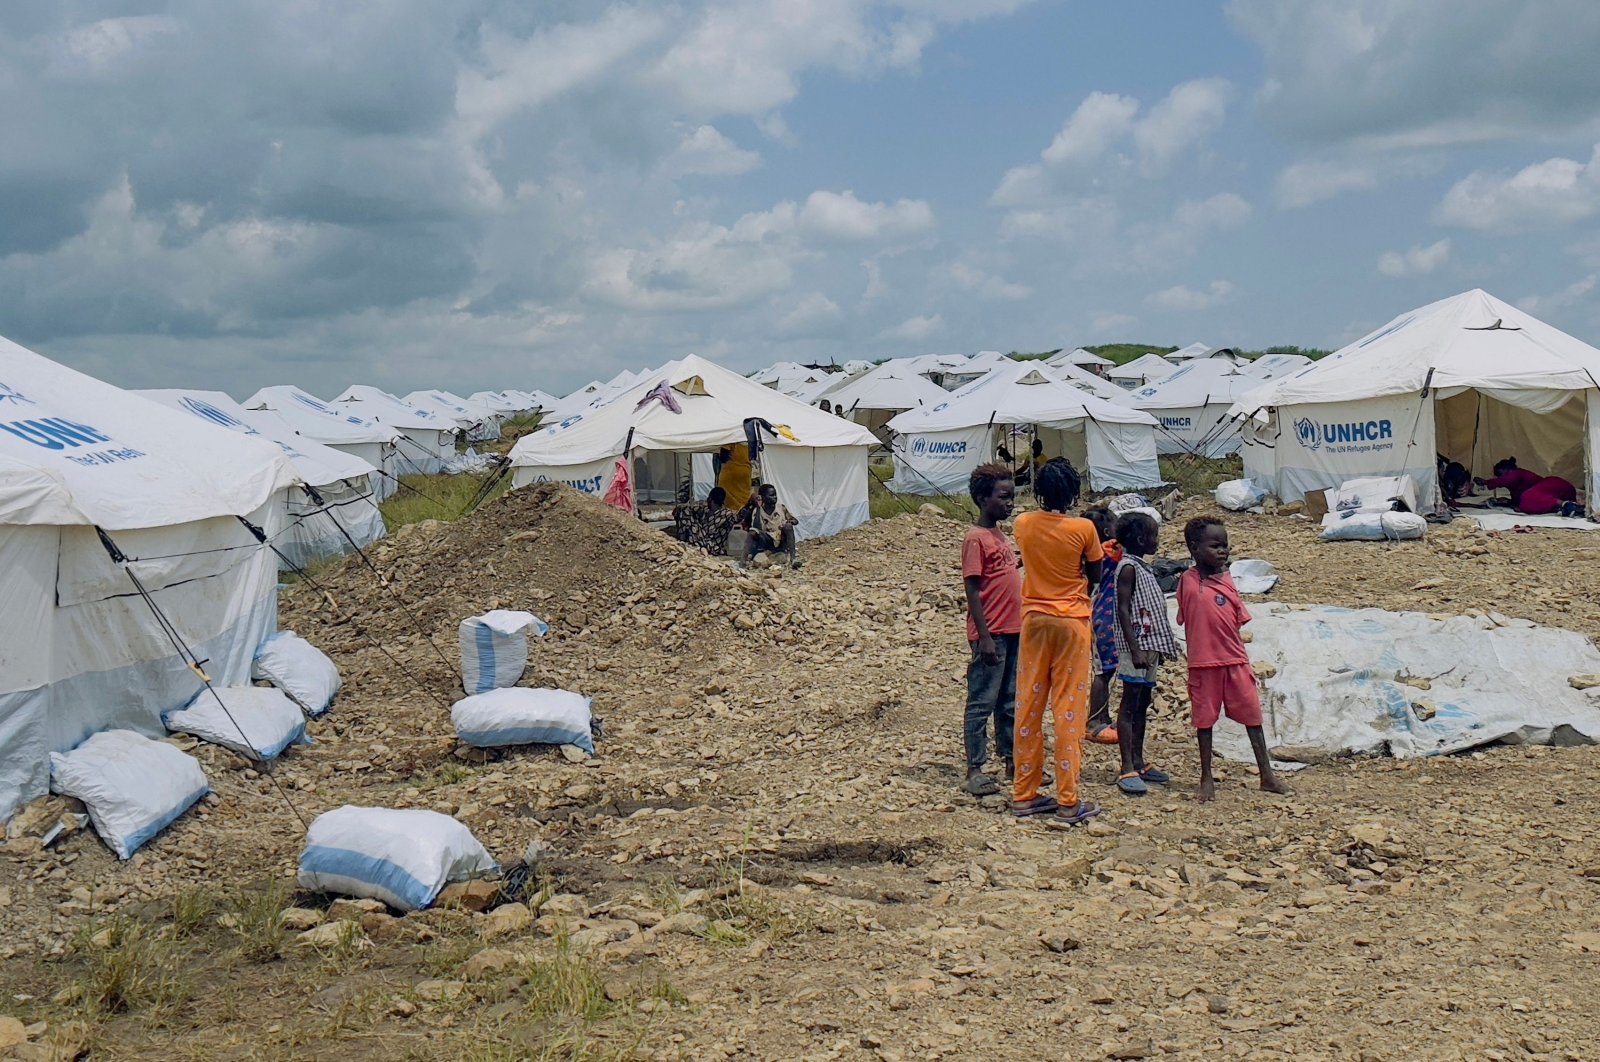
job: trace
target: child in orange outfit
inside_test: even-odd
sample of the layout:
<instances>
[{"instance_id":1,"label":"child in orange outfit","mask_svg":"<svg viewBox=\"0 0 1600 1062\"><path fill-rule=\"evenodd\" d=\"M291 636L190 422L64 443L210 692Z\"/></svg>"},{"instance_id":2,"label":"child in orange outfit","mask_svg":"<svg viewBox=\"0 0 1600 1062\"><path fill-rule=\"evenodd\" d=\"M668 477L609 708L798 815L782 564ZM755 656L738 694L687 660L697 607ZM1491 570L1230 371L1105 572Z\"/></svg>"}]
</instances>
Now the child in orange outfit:
<instances>
[{"instance_id":1,"label":"child in orange outfit","mask_svg":"<svg viewBox=\"0 0 1600 1062\"><path fill-rule=\"evenodd\" d=\"M1185 526L1184 538L1196 566L1181 575L1177 588L1178 622L1185 628L1192 721L1197 733L1201 770L1198 799L1204 803L1214 798L1215 785L1212 772L1213 728L1223 714L1245 728L1257 763L1262 791L1283 794L1290 792L1274 773L1264 738L1262 710L1255 676L1239 630L1251 619L1229 574L1229 549L1226 526L1215 517L1195 517Z\"/></svg>"},{"instance_id":2,"label":"child in orange outfit","mask_svg":"<svg viewBox=\"0 0 1600 1062\"><path fill-rule=\"evenodd\" d=\"M1023 558L1023 616L1018 663L1013 812L1019 818L1045 814L1052 825L1068 827L1081 824L1099 813L1099 806L1079 800L1078 782L1092 671L1091 588L1100 583L1103 553L1095 526L1090 521L1065 513L1077 500L1081 481L1070 463L1059 458L1047 462L1036 476L1035 491L1043 510L1020 514L1014 523L1014 534ZM1053 713L1058 801L1039 795L1044 763L1043 719L1047 702Z\"/></svg>"}]
</instances>

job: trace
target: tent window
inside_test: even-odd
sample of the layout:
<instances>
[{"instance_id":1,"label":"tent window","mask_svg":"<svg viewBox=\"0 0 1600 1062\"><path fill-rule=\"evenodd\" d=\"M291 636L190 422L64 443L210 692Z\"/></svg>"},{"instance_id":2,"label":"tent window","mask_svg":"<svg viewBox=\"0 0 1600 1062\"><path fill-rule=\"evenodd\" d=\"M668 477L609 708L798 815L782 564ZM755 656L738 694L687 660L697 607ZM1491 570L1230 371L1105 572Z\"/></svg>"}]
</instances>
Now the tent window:
<instances>
[{"instance_id":1,"label":"tent window","mask_svg":"<svg viewBox=\"0 0 1600 1062\"><path fill-rule=\"evenodd\" d=\"M710 392L707 391L702 377L695 375L673 384L671 389L686 396L708 396Z\"/></svg>"}]
</instances>

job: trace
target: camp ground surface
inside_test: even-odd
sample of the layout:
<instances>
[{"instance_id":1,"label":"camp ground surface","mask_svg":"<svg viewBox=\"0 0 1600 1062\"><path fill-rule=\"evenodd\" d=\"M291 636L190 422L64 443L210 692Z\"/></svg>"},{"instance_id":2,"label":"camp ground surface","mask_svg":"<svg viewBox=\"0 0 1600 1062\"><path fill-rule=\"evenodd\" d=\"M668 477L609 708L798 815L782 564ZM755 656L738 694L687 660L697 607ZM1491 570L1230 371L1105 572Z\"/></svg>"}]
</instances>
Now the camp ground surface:
<instances>
[{"instance_id":1,"label":"camp ground surface","mask_svg":"<svg viewBox=\"0 0 1600 1062\"><path fill-rule=\"evenodd\" d=\"M121 865L87 832L47 849L12 843L0 857L0 1012L33 1029L33 1045L135 1059L896 1058L1591 1058L1600 956L1600 749L1495 747L1449 759L1336 761L1297 772L1287 800L1259 794L1247 770L1230 763L1216 805L1193 804L1194 763L1176 674L1158 696L1151 755L1177 783L1136 803L1117 796L1107 750L1086 753L1086 795L1109 806L1095 827L1059 835L957 794L964 651L957 565L961 523L924 514L877 521L805 547L799 572L735 574L562 487L516 490L456 524L415 524L371 547L387 588L353 559L284 594L281 621L329 651L345 673L345 693L270 778L215 748L197 748L217 795ZM1314 527L1285 515L1229 515L1235 556L1269 559L1284 577L1270 599L1444 613L1495 612L1600 634L1600 605L1584 586L1600 545L1570 530L1489 536L1460 521L1409 544L1317 544ZM441 809L464 821L504 864L543 845L533 909L443 910L401 918L292 892L303 830L273 782L304 817L349 803ZM447 707L459 680L450 651L459 617L490 607L529 607L551 622L524 683L568 686L593 696L606 733L592 766L540 751L479 764L453 758Z\"/></svg>"}]
</instances>

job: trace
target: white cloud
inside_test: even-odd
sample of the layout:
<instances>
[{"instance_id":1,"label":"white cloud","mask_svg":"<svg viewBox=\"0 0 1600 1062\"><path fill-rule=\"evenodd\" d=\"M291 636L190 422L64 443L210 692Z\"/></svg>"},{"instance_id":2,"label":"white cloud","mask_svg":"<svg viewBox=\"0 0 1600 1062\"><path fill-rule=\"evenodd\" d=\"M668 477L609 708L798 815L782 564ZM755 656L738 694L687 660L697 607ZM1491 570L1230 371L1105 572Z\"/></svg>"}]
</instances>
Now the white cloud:
<instances>
[{"instance_id":1,"label":"white cloud","mask_svg":"<svg viewBox=\"0 0 1600 1062\"><path fill-rule=\"evenodd\" d=\"M911 317L883 333L883 338L912 342L921 341L941 330L944 326L944 320L940 314L920 315Z\"/></svg>"},{"instance_id":2,"label":"white cloud","mask_svg":"<svg viewBox=\"0 0 1600 1062\"><path fill-rule=\"evenodd\" d=\"M1554 3L1547 0L1478 4L1447 0L1369 0L1359 3L1316 4L1295 0L1230 0L1226 10L1235 27L1261 47L1268 72L1258 100L1268 125L1301 141L1361 145L1377 151L1406 151L1447 146L1595 135L1600 129L1600 74L1593 57L1600 44L1600 5L1582 2Z\"/></svg>"},{"instance_id":3,"label":"white cloud","mask_svg":"<svg viewBox=\"0 0 1600 1062\"><path fill-rule=\"evenodd\" d=\"M1235 292L1235 285L1228 280L1213 280L1204 290L1197 290L1181 285L1158 291L1146 297L1145 303L1152 308L1169 312L1190 312L1206 310L1229 300Z\"/></svg>"},{"instance_id":4,"label":"white cloud","mask_svg":"<svg viewBox=\"0 0 1600 1062\"><path fill-rule=\"evenodd\" d=\"M1415 246L1404 252L1388 251L1380 257L1377 268L1382 275L1397 278L1403 278L1427 275L1446 263L1450 257L1451 245L1450 239L1443 239L1427 247Z\"/></svg>"},{"instance_id":5,"label":"white cloud","mask_svg":"<svg viewBox=\"0 0 1600 1062\"><path fill-rule=\"evenodd\" d=\"M1091 329L1095 334L1103 336L1116 334L1134 326L1138 323L1138 318L1127 314L1111 312L1094 315L1091 321Z\"/></svg>"},{"instance_id":6,"label":"white cloud","mask_svg":"<svg viewBox=\"0 0 1600 1062\"><path fill-rule=\"evenodd\" d=\"M1009 211L1002 219L1000 233L1003 239L1016 241L1039 240L1062 243L1073 242L1098 244L1111 238L1118 223L1120 211L1115 201L1107 195L1083 198L1060 205L1037 209Z\"/></svg>"},{"instance_id":7,"label":"white cloud","mask_svg":"<svg viewBox=\"0 0 1600 1062\"><path fill-rule=\"evenodd\" d=\"M1600 286L1600 275L1592 273L1556 292L1545 295L1531 295L1518 300L1517 305L1531 314L1550 313L1581 305L1592 304L1597 290Z\"/></svg>"},{"instance_id":8,"label":"white cloud","mask_svg":"<svg viewBox=\"0 0 1600 1062\"><path fill-rule=\"evenodd\" d=\"M943 268L944 276L957 288L988 301L1018 301L1028 298L1034 290L1029 286L1013 282L963 262L953 262Z\"/></svg>"},{"instance_id":9,"label":"white cloud","mask_svg":"<svg viewBox=\"0 0 1600 1062\"><path fill-rule=\"evenodd\" d=\"M836 324L844 317L839 305L821 292L811 292L798 301L789 311L779 318L776 327L778 334L786 336L803 336L820 334L828 330L829 326Z\"/></svg>"},{"instance_id":10,"label":"white cloud","mask_svg":"<svg viewBox=\"0 0 1600 1062\"><path fill-rule=\"evenodd\" d=\"M1378 178L1374 168L1368 165L1333 161L1304 161L1286 166L1277 176L1275 192L1276 202L1281 209L1298 209L1331 199L1348 192L1366 190L1376 187Z\"/></svg>"},{"instance_id":11,"label":"white cloud","mask_svg":"<svg viewBox=\"0 0 1600 1062\"><path fill-rule=\"evenodd\" d=\"M810 195L799 215L799 223L805 230L828 239L845 242L903 238L924 233L934 226L934 215L927 201L902 199L890 203L861 201L849 189L841 193L817 191Z\"/></svg>"},{"instance_id":12,"label":"white cloud","mask_svg":"<svg viewBox=\"0 0 1600 1062\"><path fill-rule=\"evenodd\" d=\"M1132 98L1095 91L1083 100L1041 155L1043 162L1052 167L1084 165L1099 161L1114 145L1132 132L1140 104Z\"/></svg>"},{"instance_id":13,"label":"white cloud","mask_svg":"<svg viewBox=\"0 0 1600 1062\"><path fill-rule=\"evenodd\" d=\"M1232 86L1221 78L1208 78L1179 84L1142 119L1134 126L1133 135L1144 168L1149 172L1162 172L1185 151L1201 143L1220 127L1225 117Z\"/></svg>"},{"instance_id":14,"label":"white cloud","mask_svg":"<svg viewBox=\"0 0 1600 1062\"><path fill-rule=\"evenodd\" d=\"M1553 158L1529 166L1509 177L1475 171L1449 189L1434 215L1440 224L1488 231L1511 232L1557 228L1591 219L1600 213L1600 144L1587 163L1565 158Z\"/></svg>"},{"instance_id":15,"label":"white cloud","mask_svg":"<svg viewBox=\"0 0 1600 1062\"><path fill-rule=\"evenodd\" d=\"M677 149L663 162L663 173L670 177L694 175L713 176L735 176L746 173L760 165L761 157L759 153L741 148L711 125L701 125L682 140Z\"/></svg>"}]
</instances>

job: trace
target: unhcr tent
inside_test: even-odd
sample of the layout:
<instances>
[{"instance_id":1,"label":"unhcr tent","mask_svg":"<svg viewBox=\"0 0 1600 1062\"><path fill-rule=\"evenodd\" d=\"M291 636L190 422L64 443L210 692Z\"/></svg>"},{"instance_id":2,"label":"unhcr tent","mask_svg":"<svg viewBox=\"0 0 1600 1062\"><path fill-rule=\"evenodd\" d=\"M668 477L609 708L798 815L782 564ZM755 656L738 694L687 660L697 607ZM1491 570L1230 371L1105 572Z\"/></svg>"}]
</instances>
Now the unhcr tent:
<instances>
[{"instance_id":1,"label":"unhcr tent","mask_svg":"<svg viewBox=\"0 0 1600 1062\"><path fill-rule=\"evenodd\" d=\"M437 474L456 454L456 439L459 432L454 423L438 413L416 407L391 394L372 386L352 385L329 405L340 411L375 421L395 431L395 463L402 473Z\"/></svg>"},{"instance_id":2,"label":"unhcr tent","mask_svg":"<svg viewBox=\"0 0 1600 1062\"><path fill-rule=\"evenodd\" d=\"M274 498L298 481L294 470L277 445L227 432L62 366L0 338L0 602L0 822L49 789L49 752L69 750L98 730L127 727L153 737L165 736L161 714L184 706L203 688L173 640L189 647L218 685L245 685L257 646L275 628L277 571L273 557L238 519L242 516L269 535L279 532Z\"/></svg>"},{"instance_id":3,"label":"unhcr tent","mask_svg":"<svg viewBox=\"0 0 1600 1062\"><path fill-rule=\"evenodd\" d=\"M1126 389L1130 390L1145 386L1164 378L1175 371L1175 366L1152 351L1127 364L1109 369L1106 373L1106 378Z\"/></svg>"},{"instance_id":4,"label":"unhcr tent","mask_svg":"<svg viewBox=\"0 0 1600 1062\"><path fill-rule=\"evenodd\" d=\"M298 388L287 384L264 387L242 403L247 411L267 410L276 414L301 436L361 459L381 471L374 479L374 493L381 502L397 490L399 472L404 468L395 445L398 435L395 429L372 419L342 411Z\"/></svg>"},{"instance_id":5,"label":"unhcr tent","mask_svg":"<svg viewBox=\"0 0 1600 1062\"><path fill-rule=\"evenodd\" d=\"M1313 365L1312 359L1303 355L1278 353L1264 355L1252 361L1244 362L1244 371L1246 375L1263 382L1281 377Z\"/></svg>"},{"instance_id":6,"label":"unhcr tent","mask_svg":"<svg viewBox=\"0 0 1600 1062\"><path fill-rule=\"evenodd\" d=\"M468 396L469 401L476 403L508 417L517 416L532 412L537 408L526 396L516 395L507 391L480 391Z\"/></svg>"},{"instance_id":7,"label":"unhcr tent","mask_svg":"<svg viewBox=\"0 0 1600 1062\"><path fill-rule=\"evenodd\" d=\"M467 440L472 442L491 441L499 438L503 416L477 403L440 389L416 391L404 396L404 402L440 414L451 421L464 432Z\"/></svg>"},{"instance_id":8,"label":"unhcr tent","mask_svg":"<svg viewBox=\"0 0 1600 1062\"><path fill-rule=\"evenodd\" d=\"M1478 476L1488 476L1496 459L1514 455L1524 468L1569 479L1596 499L1600 454L1600 350L1476 288L1400 315L1378 330L1305 368L1249 392L1233 411L1248 422L1244 450L1246 472L1288 502L1355 477L1412 475L1421 498L1437 498L1436 454L1461 463Z\"/></svg>"},{"instance_id":9,"label":"unhcr tent","mask_svg":"<svg viewBox=\"0 0 1600 1062\"><path fill-rule=\"evenodd\" d=\"M793 361L780 361L751 374L749 378L758 383L769 385L785 378L790 378L804 375L808 370L806 366Z\"/></svg>"},{"instance_id":10,"label":"unhcr tent","mask_svg":"<svg viewBox=\"0 0 1600 1062\"><path fill-rule=\"evenodd\" d=\"M276 445L293 466L300 483L278 493L273 501L280 511L277 521L284 529L272 540L279 552L279 569L299 569L320 558L339 555L382 538L387 532L372 486L377 470L359 458L298 436L288 424L271 411L247 411L222 392L175 389L132 392L215 426Z\"/></svg>"},{"instance_id":11,"label":"unhcr tent","mask_svg":"<svg viewBox=\"0 0 1600 1062\"><path fill-rule=\"evenodd\" d=\"M1207 357L1213 349L1208 344L1195 342L1170 353L1165 356L1166 361L1181 364L1188 361Z\"/></svg>"},{"instance_id":12,"label":"unhcr tent","mask_svg":"<svg viewBox=\"0 0 1600 1062\"><path fill-rule=\"evenodd\" d=\"M1165 378L1122 396L1120 403L1149 412L1158 422L1157 449L1161 454L1187 454L1215 458L1235 453L1241 445L1239 424L1229 415L1235 399L1262 383L1226 359L1196 359L1183 364Z\"/></svg>"},{"instance_id":13,"label":"unhcr tent","mask_svg":"<svg viewBox=\"0 0 1600 1062\"><path fill-rule=\"evenodd\" d=\"M840 381L818 396L818 401L825 399L846 418L870 430L879 438L887 441L887 423L896 415L910 409L937 405L948 400L951 394L924 376L908 370L900 363L891 360L854 379Z\"/></svg>"},{"instance_id":14,"label":"unhcr tent","mask_svg":"<svg viewBox=\"0 0 1600 1062\"><path fill-rule=\"evenodd\" d=\"M1051 367L1051 371L1059 378L1077 388L1107 401L1116 401L1124 397L1127 393L1124 389L1102 377L1076 365L1064 364Z\"/></svg>"},{"instance_id":15,"label":"unhcr tent","mask_svg":"<svg viewBox=\"0 0 1600 1062\"><path fill-rule=\"evenodd\" d=\"M1049 359L1047 363L1053 367L1075 366L1099 375L1114 365L1112 361L1094 354L1080 347L1060 353Z\"/></svg>"},{"instance_id":16,"label":"unhcr tent","mask_svg":"<svg viewBox=\"0 0 1600 1062\"><path fill-rule=\"evenodd\" d=\"M1066 456L1078 469L1087 469L1090 490L1154 488L1162 483L1157 458L1155 420L1145 413L1098 398L1067 383L1051 368L1036 362L1012 362L946 398L943 403L911 410L895 417L887 424L894 437L895 474L889 485L896 492L914 494L957 493L964 491L973 467L995 459L997 447L1019 428L1040 439L1048 456ZM1032 441L1013 453L1026 454Z\"/></svg>"},{"instance_id":17,"label":"unhcr tent","mask_svg":"<svg viewBox=\"0 0 1600 1062\"><path fill-rule=\"evenodd\" d=\"M700 357L692 355L646 375L632 390L598 409L574 414L557 424L522 437L511 451L514 483L519 486L548 481L559 481L591 494L603 495L612 483L619 457L630 457L631 485L637 500L670 502L680 495L681 485L693 478L693 458L747 440L747 425L760 418L776 431L757 430L764 449L758 460L762 479L775 485L782 500L798 519L800 539L833 534L868 520L867 453L876 440L864 428L799 402ZM675 413L665 399L679 407Z\"/></svg>"}]
</instances>

